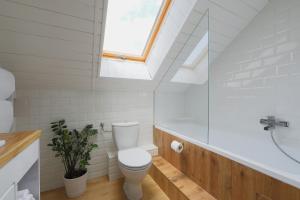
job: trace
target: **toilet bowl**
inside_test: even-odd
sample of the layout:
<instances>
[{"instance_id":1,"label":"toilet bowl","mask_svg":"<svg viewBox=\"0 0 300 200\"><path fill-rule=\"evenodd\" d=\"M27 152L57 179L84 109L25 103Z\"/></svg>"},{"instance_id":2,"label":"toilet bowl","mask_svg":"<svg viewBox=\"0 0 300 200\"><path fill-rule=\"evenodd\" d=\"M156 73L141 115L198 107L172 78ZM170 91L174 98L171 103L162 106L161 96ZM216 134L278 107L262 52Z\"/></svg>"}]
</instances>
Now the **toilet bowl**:
<instances>
[{"instance_id":1,"label":"toilet bowl","mask_svg":"<svg viewBox=\"0 0 300 200\"><path fill-rule=\"evenodd\" d=\"M147 174L149 169L150 168L152 163L152 159L150 154L144 150L139 148L130 148L132 149L122 150L118 152L118 159L119 167L121 171L125 178L125 181L123 186L124 192L125 192L128 199L133 200L138 200L142 198L143 194L141 185L142 181Z\"/></svg>"},{"instance_id":2,"label":"toilet bowl","mask_svg":"<svg viewBox=\"0 0 300 200\"><path fill-rule=\"evenodd\" d=\"M119 167L121 171L125 178L125 181L123 187L124 191L126 195L129 200L138 200L142 199L143 194L141 184L144 178L147 174L150 167L152 163L152 158L150 154L146 151L142 149L137 147L137 144L139 132L139 122L127 122L125 123L112 123L113 131L113 138L115 143L118 150L118 161Z\"/></svg>"}]
</instances>

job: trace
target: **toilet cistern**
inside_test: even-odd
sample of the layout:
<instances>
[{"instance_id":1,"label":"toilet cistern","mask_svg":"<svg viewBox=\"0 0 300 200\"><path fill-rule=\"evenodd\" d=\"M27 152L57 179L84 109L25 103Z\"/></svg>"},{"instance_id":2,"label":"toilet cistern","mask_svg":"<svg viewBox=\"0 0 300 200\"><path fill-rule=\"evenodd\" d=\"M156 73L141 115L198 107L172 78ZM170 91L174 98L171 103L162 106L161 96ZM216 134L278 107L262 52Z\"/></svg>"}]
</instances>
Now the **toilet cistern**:
<instances>
[{"instance_id":1,"label":"toilet cistern","mask_svg":"<svg viewBox=\"0 0 300 200\"><path fill-rule=\"evenodd\" d=\"M124 123L112 123L113 137L114 141L118 150L118 161L119 167L121 171L125 178L125 181L123 187L124 191L126 195L129 200L138 200L142 199L143 194L141 184L144 178L147 174L150 167L152 163L152 158L150 154L146 151L142 149L137 147L138 142L139 130L139 122L128 122Z\"/></svg>"}]
</instances>

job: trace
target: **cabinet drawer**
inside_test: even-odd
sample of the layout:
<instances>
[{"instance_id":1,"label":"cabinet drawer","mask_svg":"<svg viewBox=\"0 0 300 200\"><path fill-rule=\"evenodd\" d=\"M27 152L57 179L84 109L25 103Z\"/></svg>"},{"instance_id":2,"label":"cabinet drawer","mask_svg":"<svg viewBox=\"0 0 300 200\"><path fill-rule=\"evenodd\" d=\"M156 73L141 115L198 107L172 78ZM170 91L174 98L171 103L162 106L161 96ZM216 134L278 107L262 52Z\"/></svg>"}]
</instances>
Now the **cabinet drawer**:
<instances>
[{"instance_id":1,"label":"cabinet drawer","mask_svg":"<svg viewBox=\"0 0 300 200\"><path fill-rule=\"evenodd\" d=\"M0 198L0 200L16 200L16 194L15 185L13 185L15 184L11 185L7 191L5 192L4 193Z\"/></svg>"}]
</instances>

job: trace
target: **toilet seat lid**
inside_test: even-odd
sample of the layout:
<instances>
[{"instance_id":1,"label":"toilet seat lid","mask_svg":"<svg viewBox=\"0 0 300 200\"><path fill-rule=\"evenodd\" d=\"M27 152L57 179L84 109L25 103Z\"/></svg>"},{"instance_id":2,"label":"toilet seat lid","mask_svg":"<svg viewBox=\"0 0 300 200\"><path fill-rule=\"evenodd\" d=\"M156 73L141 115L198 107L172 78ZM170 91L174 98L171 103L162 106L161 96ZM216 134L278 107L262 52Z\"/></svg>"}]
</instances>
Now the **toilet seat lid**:
<instances>
[{"instance_id":1,"label":"toilet seat lid","mask_svg":"<svg viewBox=\"0 0 300 200\"><path fill-rule=\"evenodd\" d=\"M142 149L138 148L130 148L132 149L120 150L118 153L118 159L120 163L128 167L133 168L138 168L143 167L151 163L152 158L150 154L146 151Z\"/></svg>"}]
</instances>

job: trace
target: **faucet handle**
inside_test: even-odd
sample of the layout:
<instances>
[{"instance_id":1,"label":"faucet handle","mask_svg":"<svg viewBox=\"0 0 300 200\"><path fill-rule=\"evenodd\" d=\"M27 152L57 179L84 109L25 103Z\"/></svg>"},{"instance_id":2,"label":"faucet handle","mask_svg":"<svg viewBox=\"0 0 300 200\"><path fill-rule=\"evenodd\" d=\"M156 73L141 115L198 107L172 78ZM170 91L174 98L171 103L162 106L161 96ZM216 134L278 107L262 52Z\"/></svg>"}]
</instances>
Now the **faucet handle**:
<instances>
[{"instance_id":1,"label":"faucet handle","mask_svg":"<svg viewBox=\"0 0 300 200\"><path fill-rule=\"evenodd\" d=\"M260 119L260 124L269 125L271 125L274 121L275 123L275 117L273 116L267 116L267 117L265 120L264 118Z\"/></svg>"},{"instance_id":2,"label":"faucet handle","mask_svg":"<svg viewBox=\"0 0 300 200\"><path fill-rule=\"evenodd\" d=\"M285 127L289 127L289 122L285 121L277 121L276 124L278 126Z\"/></svg>"},{"instance_id":3,"label":"faucet handle","mask_svg":"<svg viewBox=\"0 0 300 200\"><path fill-rule=\"evenodd\" d=\"M267 116L267 119L260 119L260 124L266 125L268 126L264 127L264 130L269 131L267 130L273 129L277 126L284 127L289 127L289 122L285 121L281 121L275 120L277 119L273 116Z\"/></svg>"}]
</instances>

